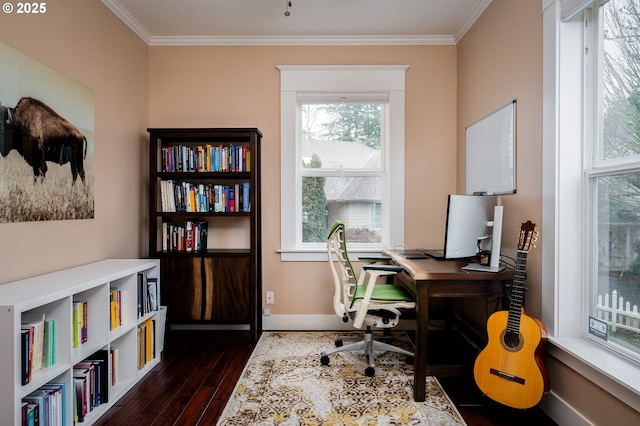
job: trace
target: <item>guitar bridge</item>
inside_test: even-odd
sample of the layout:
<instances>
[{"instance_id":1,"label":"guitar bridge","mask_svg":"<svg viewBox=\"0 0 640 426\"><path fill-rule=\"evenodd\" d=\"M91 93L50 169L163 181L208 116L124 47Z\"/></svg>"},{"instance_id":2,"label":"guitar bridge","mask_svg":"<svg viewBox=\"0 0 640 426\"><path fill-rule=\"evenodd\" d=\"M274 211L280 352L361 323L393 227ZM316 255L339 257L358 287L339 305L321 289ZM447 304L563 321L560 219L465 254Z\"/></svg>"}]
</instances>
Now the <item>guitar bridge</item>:
<instances>
[{"instance_id":1,"label":"guitar bridge","mask_svg":"<svg viewBox=\"0 0 640 426\"><path fill-rule=\"evenodd\" d=\"M525 384L525 379L520 377L509 374L502 371L497 370L493 368L490 368L490 374L492 374L504 379L510 381L523 385Z\"/></svg>"}]
</instances>

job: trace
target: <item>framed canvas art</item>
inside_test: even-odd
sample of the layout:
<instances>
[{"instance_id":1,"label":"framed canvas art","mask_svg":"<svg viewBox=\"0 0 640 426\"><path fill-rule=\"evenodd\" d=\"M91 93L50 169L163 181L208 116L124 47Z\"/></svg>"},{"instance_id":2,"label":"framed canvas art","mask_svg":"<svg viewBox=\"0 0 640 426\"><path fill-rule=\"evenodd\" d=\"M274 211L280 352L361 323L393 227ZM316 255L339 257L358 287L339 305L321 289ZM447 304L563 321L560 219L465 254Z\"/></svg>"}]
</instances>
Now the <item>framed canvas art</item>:
<instances>
[{"instance_id":1,"label":"framed canvas art","mask_svg":"<svg viewBox=\"0 0 640 426\"><path fill-rule=\"evenodd\" d=\"M56 220L89 219L94 218L94 98L92 89L0 42L0 222L14 222Z\"/></svg>"}]
</instances>

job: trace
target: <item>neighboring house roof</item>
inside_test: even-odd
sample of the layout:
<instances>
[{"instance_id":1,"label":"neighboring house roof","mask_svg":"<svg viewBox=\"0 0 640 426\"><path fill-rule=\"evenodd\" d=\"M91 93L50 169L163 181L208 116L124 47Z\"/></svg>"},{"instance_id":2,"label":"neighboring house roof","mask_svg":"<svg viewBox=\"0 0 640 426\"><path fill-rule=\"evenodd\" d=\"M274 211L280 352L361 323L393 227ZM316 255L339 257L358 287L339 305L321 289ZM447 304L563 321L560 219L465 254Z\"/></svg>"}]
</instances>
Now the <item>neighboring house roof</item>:
<instances>
[{"instance_id":1,"label":"neighboring house roof","mask_svg":"<svg viewBox=\"0 0 640 426\"><path fill-rule=\"evenodd\" d=\"M305 140L302 145L301 159L306 166L314 154L318 156L324 169L328 168L333 169L365 169L373 167L381 162L381 150L377 150L361 143L340 141ZM328 202L353 201L377 201L381 199L382 191L382 182L380 178L372 177L331 177L326 180L325 193Z\"/></svg>"}]
</instances>

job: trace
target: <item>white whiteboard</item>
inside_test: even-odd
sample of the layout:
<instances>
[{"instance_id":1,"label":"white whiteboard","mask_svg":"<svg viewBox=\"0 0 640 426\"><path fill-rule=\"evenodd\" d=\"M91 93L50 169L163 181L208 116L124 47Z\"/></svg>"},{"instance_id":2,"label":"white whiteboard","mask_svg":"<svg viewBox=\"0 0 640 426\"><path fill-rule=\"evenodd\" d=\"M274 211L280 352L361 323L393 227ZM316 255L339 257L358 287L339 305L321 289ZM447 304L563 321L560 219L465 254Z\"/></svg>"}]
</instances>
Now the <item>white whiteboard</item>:
<instances>
[{"instance_id":1,"label":"white whiteboard","mask_svg":"<svg viewBox=\"0 0 640 426\"><path fill-rule=\"evenodd\" d=\"M466 163L465 194L470 195L478 194L489 195L512 194L516 192L516 158L515 154L516 136L516 100L513 101L471 125L466 128Z\"/></svg>"}]
</instances>

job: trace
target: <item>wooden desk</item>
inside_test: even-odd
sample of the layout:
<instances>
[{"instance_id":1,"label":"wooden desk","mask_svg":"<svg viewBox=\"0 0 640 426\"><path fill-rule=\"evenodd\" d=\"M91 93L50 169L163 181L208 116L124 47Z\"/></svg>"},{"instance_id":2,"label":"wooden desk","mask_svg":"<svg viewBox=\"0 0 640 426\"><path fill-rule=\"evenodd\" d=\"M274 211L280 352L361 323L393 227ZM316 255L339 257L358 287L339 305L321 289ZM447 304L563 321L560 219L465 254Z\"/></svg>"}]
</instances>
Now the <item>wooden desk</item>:
<instances>
[{"instance_id":1,"label":"wooden desk","mask_svg":"<svg viewBox=\"0 0 640 426\"><path fill-rule=\"evenodd\" d=\"M511 268L498 273L462 271L461 267L469 263L468 261L424 259L409 259L402 257L397 250L385 250L383 253L391 257L393 262L403 267L403 272L397 275L395 282L408 290L416 298L416 322L414 380L414 400L420 402L425 400L425 379L427 375L450 375L454 373L450 367L439 365L427 365L428 334L429 314L428 310L430 297L447 298L461 297L504 296L504 284L513 280L514 272Z\"/></svg>"}]
</instances>

